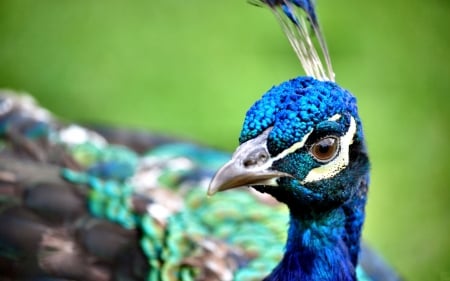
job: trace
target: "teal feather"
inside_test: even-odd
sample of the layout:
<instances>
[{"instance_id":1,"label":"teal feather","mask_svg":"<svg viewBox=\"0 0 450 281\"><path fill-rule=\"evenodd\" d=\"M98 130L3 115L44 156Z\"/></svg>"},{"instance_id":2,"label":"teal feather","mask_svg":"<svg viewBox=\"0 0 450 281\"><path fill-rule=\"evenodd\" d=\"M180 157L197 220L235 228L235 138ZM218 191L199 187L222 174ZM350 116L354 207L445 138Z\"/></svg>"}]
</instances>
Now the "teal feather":
<instances>
[{"instance_id":1,"label":"teal feather","mask_svg":"<svg viewBox=\"0 0 450 281\"><path fill-rule=\"evenodd\" d=\"M88 211L77 211L80 216L75 218L63 218L62 222L86 220L86 216L116 224L135 235L136 242L147 263L145 272L146 280L232 280L261 280L282 256L288 213L282 205L269 203L246 190L221 194L213 197L206 196L207 185L214 172L229 159L230 154L191 143L178 141L160 144L140 153L121 145L111 144L96 133L80 127L76 127L77 132L89 137L78 140L69 133L76 128L60 124L52 117L47 125L50 129L46 146L38 147L47 161L36 161L32 155L25 154L19 158L21 148L9 141L7 133L2 135L5 146L0 152L1 164L14 160L15 166L0 165L0 176L11 174L12 178L8 185L13 185L13 193L5 195L6 204L2 204L2 214L6 215L11 208L19 208L35 214L36 208L27 204L21 194L31 188L21 180L29 170L33 171L27 181L39 181L40 170L53 169L52 178L46 177L43 181L57 181L61 190L79 193ZM78 263L59 268L58 274L68 278ZM20 249L8 250L2 249L0 253L4 258L13 254L20 255ZM47 146L61 151L57 159L51 159ZM20 267L8 273L18 277L29 269ZM36 271L51 276L51 265ZM39 257L42 241L35 241L34 250ZM78 241L80 248L86 248L91 241ZM20 102L20 97L10 96L12 102ZM0 240L5 240L9 233L0 233ZM45 220L41 223L47 229L52 229ZM34 267L43 263L38 256ZM211 267L205 266L205 259L210 259ZM25 141L32 141L28 136L23 135ZM75 225L74 236L79 231ZM35 119L31 118L27 122L34 123ZM80 279L90 279L88 275ZM63 225L54 227L55 231ZM50 196L49 200L56 199Z\"/></svg>"},{"instance_id":2,"label":"teal feather","mask_svg":"<svg viewBox=\"0 0 450 281\"><path fill-rule=\"evenodd\" d=\"M269 7L276 15L309 75L316 76L295 78L272 88L248 111L240 139L243 146L265 136L264 150L251 150L249 161L242 163L252 169L274 157L273 168L284 172L277 174L275 190L268 181L250 183L255 189L239 189L210 197L206 196L208 185L217 170L239 154L239 150L233 155L190 142L149 134L109 128L86 128L62 123L28 97L11 93L0 95L0 274L9 280L208 280L227 280L246 281L263 280L398 280L397 275L381 262L377 255L363 246L359 259L359 237L363 220L368 180L368 165L363 135L354 96L333 82L334 75L312 1L255 1ZM351 145L358 148L349 152L356 170L341 172L334 178L319 179L309 186L296 178L304 178L311 170L321 167L323 162L314 160L306 150L315 144L303 138L310 136L319 139L330 136L330 132L340 139L349 131L353 119L356 133ZM310 41L307 21L317 36L325 63L325 68ZM355 181L358 186L336 191L333 187ZM286 206L259 192L270 194ZM346 269L336 271L333 262ZM312 251L296 251L302 247ZM344 207L334 209L341 202Z\"/></svg>"},{"instance_id":3,"label":"teal feather","mask_svg":"<svg viewBox=\"0 0 450 281\"><path fill-rule=\"evenodd\" d=\"M219 194L212 197L206 196L206 187L214 171L230 158L230 154L194 144L175 140L156 145L150 144L148 151L140 153L121 145L110 144L96 133L80 127L88 135L94 136L81 143L59 137L70 127L59 124L52 118L46 127L53 128L48 135L48 144L38 148L47 150L46 161L38 161L31 155L21 153L19 148L9 141L6 134L2 134L5 145L0 152L0 178L2 194L0 225L8 222L5 216L18 216L14 211L18 208L33 217L27 224L37 224L51 232L55 232L68 222L97 220L115 223L128 232L126 237L135 244L134 249L147 260L143 266L138 267L142 272L138 274L147 280L227 280L227 276L232 276L230 280L260 280L274 268L282 257L289 215L285 206L245 189ZM59 218L61 225L48 225L53 220L44 215L36 205L29 200L35 200L39 189L32 186L39 182L45 186L53 182L52 193L59 194L61 200L68 196L65 192L78 194L85 204L79 203L59 206L63 211L54 208L56 197L45 195L43 209L52 209L63 216ZM52 276L52 267L48 266L38 270L29 268L38 267L43 242L37 239L32 247L37 255L37 264L10 269L0 268L0 272L17 277L28 270L46 276ZM21 259L20 247L4 247L0 248L2 259L12 262ZM67 278L80 264L75 263L59 267L58 275ZM83 232L87 224L78 224L68 236ZM55 159L48 153L47 146L63 152ZM72 236L80 248L87 248L94 241L78 241ZM219 268L214 270L204 265L209 258ZM79 280L96 280L97 276L82 275ZM8 241L9 233L0 232L0 241ZM102 270L115 263L102 261ZM364 280L364 271L358 270L359 280ZM90 252L89 255L102 256L101 252ZM97 265L83 265L98 270ZM25 243L16 240L15 244ZM116 168L122 170L118 174ZM105 165L105 172L101 165Z\"/></svg>"}]
</instances>

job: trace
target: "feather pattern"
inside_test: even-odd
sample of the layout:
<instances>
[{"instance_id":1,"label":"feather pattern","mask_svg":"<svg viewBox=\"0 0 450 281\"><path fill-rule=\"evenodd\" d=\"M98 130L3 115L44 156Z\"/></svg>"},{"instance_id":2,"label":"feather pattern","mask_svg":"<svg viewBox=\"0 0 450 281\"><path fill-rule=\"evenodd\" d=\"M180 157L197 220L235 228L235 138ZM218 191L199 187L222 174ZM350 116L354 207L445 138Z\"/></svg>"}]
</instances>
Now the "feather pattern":
<instances>
[{"instance_id":1,"label":"feather pattern","mask_svg":"<svg viewBox=\"0 0 450 281\"><path fill-rule=\"evenodd\" d=\"M53 116L33 102L29 96L9 94L0 97L2 108L6 108L3 103L9 104L0 117L0 124L4 129L1 136L3 145L0 151L0 188L2 200L0 206L0 272L14 280L37 276L61 280L262 280L283 256L283 245L286 238L285 228L289 219L288 210L283 206L258 193L243 190L206 197L206 187L214 171L230 158L229 154L188 142L145 133L106 128L91 130L78 126L59 123ZM374 266L366 260L366 267L373 270ZM46 112L44 122L39 112ZM359 269L360 280L365 273ZM299 231L291 227L291 232Z\"/></svg>"},{"instance_id":2,"label":"feather pattern","mask_svg":"<svg viewBox=\"0 0 450 281\"><path fill-rule=\"evenodd\" d=\"M353 95L333 82L334 76L325 42L320 30L313 2L304 0L282 1L260 0L257 4L268 6L278 18L309 77L297 77L273 87L248 110L239 140L241 144L233 155L190 142L146 133L99 127L90 128L61 122L35 103L31 97L8 91L0 91L0 270L3 280L161 280L250 281L311 280L400 280L370 249L359 246L369 182L369 164L361 122ZM325 63L321 61L309 34L307 22L311 25L321 47ZM253 189L240 189L207 197L205 193L212 193L249 185Z\"/></svg>"},{"instance_id":3,"label":"feather pattern","mask_svg":"<svg viewBox=\"0 0 450 281\"><path fill-rule=\"evenodd\" d=\"M192 143L158 136L103 128L98 132L78 126L61 124L49 114L45 123L35 114L43 110L29 96L1 95L1 101L13 105L0 116L0 123L5 129L1 135L3 144L0 154L0 183L2 198L0 217L0 254L4 267L0 267L2 275L20 279L29 276L57 277L74 280L177 280L261 280L281 257L287 219L286 209L281 205L275 205L263 197L247 191L210 198L206 197L206 187L215 170L229 158L229 154ZM15 130L21 127L32 128L36 126L45 128L40 134L30 135L27 130ZM266 245L271 245L271 251L262 251ZM35 253L36 256L26 257L26 253ZM128 138L139 144L127 143ZM135 140L143 137L147 140L139 142ZM33 149L29 151L29 143L34 144ZM25 236L19 233L30 233Z\"/></svg>"}]
</instances>

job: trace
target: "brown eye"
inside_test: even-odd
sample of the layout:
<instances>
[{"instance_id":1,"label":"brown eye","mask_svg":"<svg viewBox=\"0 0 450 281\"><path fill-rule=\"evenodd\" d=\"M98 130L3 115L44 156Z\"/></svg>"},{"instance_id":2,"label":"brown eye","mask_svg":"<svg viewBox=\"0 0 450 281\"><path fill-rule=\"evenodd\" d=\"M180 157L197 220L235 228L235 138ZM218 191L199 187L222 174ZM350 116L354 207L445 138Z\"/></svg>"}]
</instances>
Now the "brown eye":
<instances>
[{"instance_id":1,"label":"brown eye","mask_svg":"<svg viewBox=\"0 0 450 281\"><path fill-rule=\"evenodd\" d=\"M310 148L310 152L315 159L320 162L327 162L331 160L337 155L339 148L339 142L337 138L335 137L327 137L319 140L313 144Z\"/></svg>"}]
</instances>

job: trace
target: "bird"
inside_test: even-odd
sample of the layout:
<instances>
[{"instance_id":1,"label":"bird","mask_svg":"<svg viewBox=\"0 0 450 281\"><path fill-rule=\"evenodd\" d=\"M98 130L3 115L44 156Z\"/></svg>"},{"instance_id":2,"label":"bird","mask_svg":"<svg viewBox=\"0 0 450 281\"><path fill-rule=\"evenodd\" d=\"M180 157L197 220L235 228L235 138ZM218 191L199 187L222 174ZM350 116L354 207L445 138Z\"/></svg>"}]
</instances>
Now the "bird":
<instances>
[{"instance_id":1,"label":"bird","mask_svg":"<svg viewBox=\"0 0 450 281\"><path fill-rule=\"evenodd\" d=\"M388 266L376 252L361 242L369 182L370 164L361 121L354 96L336 83L330 57L319 23L314 2L307 0L258 0L250 3L268 8L274 13L305 70L306 76L299 76L272 87L247 111L236 151L232 154L191 141L150 133L110 127L73 124L61 121L40 105L29 95L6 90L0 92L0 280L146 280L265 281L290 280L400 280L398 274Z\"/></svg>"}]
</instances>

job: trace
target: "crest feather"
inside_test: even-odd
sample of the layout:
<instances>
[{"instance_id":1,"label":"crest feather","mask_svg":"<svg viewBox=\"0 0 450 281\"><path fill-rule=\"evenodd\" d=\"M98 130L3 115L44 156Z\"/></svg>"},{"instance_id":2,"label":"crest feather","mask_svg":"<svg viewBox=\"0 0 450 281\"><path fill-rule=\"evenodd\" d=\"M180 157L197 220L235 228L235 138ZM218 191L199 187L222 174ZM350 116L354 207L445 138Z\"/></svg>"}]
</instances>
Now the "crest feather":
<instances>
[{"instance_id":1,"label":"crest feather","mask_svg":"<svg viewBox=\"0 0 450 281\"><path fill-rule=\"evenodd\" d=\"M314 2L310 0L252 0L251 3L260 6L266 6L270 8L275 15L300 61L307 75L323 81L334 81L334 75L328 50L325 40L320 28L315 10ZM309 25L316 37L322 53L323 59L320 56L317 50L310 34Z\"/></svg>"}]
</instances>

